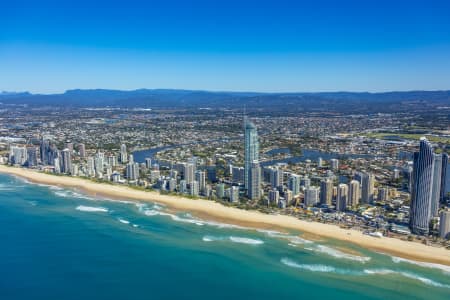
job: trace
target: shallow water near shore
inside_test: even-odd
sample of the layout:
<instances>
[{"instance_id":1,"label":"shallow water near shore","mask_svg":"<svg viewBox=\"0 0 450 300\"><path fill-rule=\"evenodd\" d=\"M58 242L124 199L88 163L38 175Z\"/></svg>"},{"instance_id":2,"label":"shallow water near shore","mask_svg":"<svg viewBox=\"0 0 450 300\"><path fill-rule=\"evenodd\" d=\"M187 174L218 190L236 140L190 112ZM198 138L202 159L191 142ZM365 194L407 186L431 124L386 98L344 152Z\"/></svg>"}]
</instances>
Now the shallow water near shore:
<instances>
[{"instance_id":1,"label":"shallow water near shore","mask_svg":"<svg viewBox=\"0 0 450 300\"><path fill-rule=\"evenodd\" d=\"M448 299L450 295L450 267L415 262L374 252L343 242L329 240L313 241L297 232L284 233L267 230L258 230L197 218L186 212L173 212L162 205L95 198L69 189L35 184L10 176L0 174L0 294L2 299L172 299L176 298L215 299L245 298L256 299L318 298L345 297L349 299Z\"/></svg>"}]
</instances>

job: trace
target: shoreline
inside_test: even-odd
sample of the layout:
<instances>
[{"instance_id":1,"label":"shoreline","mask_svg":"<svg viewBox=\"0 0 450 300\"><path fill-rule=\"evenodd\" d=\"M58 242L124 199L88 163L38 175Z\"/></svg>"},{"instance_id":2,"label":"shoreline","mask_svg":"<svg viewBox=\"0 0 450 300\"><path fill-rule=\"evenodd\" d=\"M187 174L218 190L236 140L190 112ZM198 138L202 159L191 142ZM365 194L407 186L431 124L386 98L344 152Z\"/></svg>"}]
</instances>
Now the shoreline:
<instances>
[{"instance_id":1,"label":"shoreline","mask_svg":"<svg viewBox=\"0 0 450 300\"><path fill-rule=\"evenodd\" d=\"M417 243L386 237L378 238L366 235L359 231L341 228L335 225L297 219L291 216L266 214L256 211L251 211L225 206L213 201L200 199L192 199L168 195L162 195L154 191L142 191L133 189L127 186L113 185L93 182L84 178L65 176L56 176L29 169L11 167L0 165L0 173L18 176L31 182L79 189L93 196L108 197L116 199L155 202L163 204L174 209L193 213L206 219L217 220L236 225L241 225L258 229L286 229L297 230L303 233L347 242L372 250L407 259L450 266L450 251L443 248L439 248Z\"/></svg>"}]
</instances>

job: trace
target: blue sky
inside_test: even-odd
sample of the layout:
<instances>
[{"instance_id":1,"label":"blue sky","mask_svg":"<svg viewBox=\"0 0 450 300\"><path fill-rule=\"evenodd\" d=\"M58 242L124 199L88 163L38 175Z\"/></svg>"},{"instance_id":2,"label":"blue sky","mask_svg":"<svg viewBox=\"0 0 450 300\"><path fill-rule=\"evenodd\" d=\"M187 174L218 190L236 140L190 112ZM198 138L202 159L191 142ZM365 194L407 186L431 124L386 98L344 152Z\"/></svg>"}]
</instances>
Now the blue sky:
<instances>
[{"instance_id":1,"label":"blue sky","mask_svg":"<svg viewBox=\"0 0 450 300\"><path fill-rule=\"evenodd\" d=\"M112 88L116 89L161 88L279 92L286 91L370 91L450 89L450 1L370 1L323 1L263 1L202 1L198 0L182 1L84 1L36 1L0 1L0 90L51 93L76 88Z\"/></svg>"}]
</instances>

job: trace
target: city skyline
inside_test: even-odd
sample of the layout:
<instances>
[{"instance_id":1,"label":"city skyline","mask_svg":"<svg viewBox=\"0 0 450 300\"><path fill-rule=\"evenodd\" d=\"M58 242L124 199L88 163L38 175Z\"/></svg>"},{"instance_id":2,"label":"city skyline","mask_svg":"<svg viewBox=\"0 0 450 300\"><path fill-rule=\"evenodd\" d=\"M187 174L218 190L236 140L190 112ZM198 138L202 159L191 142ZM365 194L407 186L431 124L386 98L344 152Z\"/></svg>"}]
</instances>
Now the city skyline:
<instances>
[{"instance_id":1,"label":"city skyline","mask_svg":"<svg viewBox=\"0 0 450 300\"><path fill-rule=\"evenodd\" d=\"M272 0L172 0L26 1L2 1L0 17L0 226L0 293L4 299L19 300L40 299L91 300L194 299L345 299L401 300L416 299L449 300L450 276L450 1Z\"/></svg>"}]
</instances>

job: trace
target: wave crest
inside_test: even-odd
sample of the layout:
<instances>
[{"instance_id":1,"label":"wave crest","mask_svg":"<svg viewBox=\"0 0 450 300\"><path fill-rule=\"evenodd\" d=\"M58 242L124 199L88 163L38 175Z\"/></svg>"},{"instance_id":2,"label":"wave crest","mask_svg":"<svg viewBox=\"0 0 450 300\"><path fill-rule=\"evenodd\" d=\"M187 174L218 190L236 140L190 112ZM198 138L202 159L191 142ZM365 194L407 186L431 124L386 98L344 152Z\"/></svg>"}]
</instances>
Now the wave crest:
<instances>
[{"instance_id":1,"label":"wave crest","mask_svg":"<svg viewBox=\"0 0 450 300\"><path fill-rule=\"evenodd\" d=\"M313 250L312 251L320 253L326 254L333 257L338 258L346 259L363 263L365 263L371 260L371 258L370 257L362 256L355 255L343 252L333 248L323 245L318 245L314 248L309 248Z\"/></svg>"},{"instance_id":2,"label":"wave crest","mask_svg":"<svg viewBox=\"0 0 450 300\"><path fill-rule=\"evenodd\" d=\"M87 212L107 212L110 211L106 208L102 207L93 207L81 205L80 205L76 207L77 210Z\"/></svg>"},{"instance_id":3,"label":"wave crest","mask_svg":"<svg viewBox=\"0 0 450 300\"><path fill-rule=\"evenodd\" d=\"M440 269L444 274L449 275L450 275L450 266L443 265L434 263L421 262L407 259L398 257L392 256L392 261L395 263L407 263L416 265L427 268Z\"/></svg>"}]
</instances>

